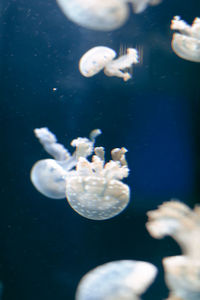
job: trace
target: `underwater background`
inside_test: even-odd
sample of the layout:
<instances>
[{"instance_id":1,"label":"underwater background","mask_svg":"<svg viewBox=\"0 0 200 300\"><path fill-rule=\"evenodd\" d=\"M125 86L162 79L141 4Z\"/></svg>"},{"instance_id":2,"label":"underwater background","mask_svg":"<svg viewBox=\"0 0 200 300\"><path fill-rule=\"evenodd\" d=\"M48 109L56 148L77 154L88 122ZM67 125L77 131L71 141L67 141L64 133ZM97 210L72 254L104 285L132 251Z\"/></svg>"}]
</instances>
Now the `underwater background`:
<instances>
[{"instance_id":1,"label":"underwater background","mask_svg":"<svg viewBox=\"0 0 200 300\"><path fill-rule=\"evenodd\" d=\"M0 87L1 102L0 115L1 186L0 217L0 279L3 284L3 299L11 300L74 299L75 291L79 281L84 274L95 267L109 261L124 259L145 260L159 267L159 273L154 283L141 298L145 300L166 298L168 293L165 286L161 261L163 257L179 254L181 250L172 239L156 240L149 235L145 227L146 212L155 208L164 201L177 198L192 207L200 200L200 64L184 60L175 55L171 48L172 33L170 29L170 23L173 16L179 15L190 24L196 16L200 16L200 0L183 1L177 0L164 0L160 5L148 8L141 14L131 14L125 25L117 30L110 32L99 32L85 29L69 21L63 14L54 0L0 0L0 70L1 74ZM129 206L119 215L106 221L92 221L78 215L69 205L66 200L54 200L45 197L34 188L30 180L30 170L37 160L49 157L33 134L33 129L45 126L57 135L58 140L71 151L70 143L73 138L87 136L92 129L98 128L102 129L102 134L97 140L96 145L105 147L107 160L109 160L111 149L123 146L128 149L127 158L130 174L125 181L131 189L131 198ZM105 76L102 72L91 78L83 78L78 69L79 58L89 49L99 45L110 47L119 53L120 47L137 47L142 55L141 63L133 67L133 78L125 83L119 78Z\"/></svg>"}]
</instances>

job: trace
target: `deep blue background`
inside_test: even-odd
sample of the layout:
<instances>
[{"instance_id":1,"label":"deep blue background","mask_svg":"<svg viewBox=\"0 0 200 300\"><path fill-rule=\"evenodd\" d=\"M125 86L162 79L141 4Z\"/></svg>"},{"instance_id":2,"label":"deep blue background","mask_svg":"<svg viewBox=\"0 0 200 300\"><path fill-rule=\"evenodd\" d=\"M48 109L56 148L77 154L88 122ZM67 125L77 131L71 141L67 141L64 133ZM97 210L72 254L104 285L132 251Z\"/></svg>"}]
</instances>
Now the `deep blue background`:
<instances>
[{"instance_id":1,"label":"deep blue background","mask_svg":"<svg viewBox=\"0 0 200 300\"><path fill-rule=\"evenodd\" d=\"M174 15L179 15L189 23L200 14L200 0L183 1L177 0L163 0L162 4L149 8L140 15L131 15L124 27L112 32L97 32L82 28L67 20L54 0L2 0L0 6L0 98L1 103L0 114L1 183L0 232L0 277L4 284L3 300L33 300L74 299L75 289L81 277L88 271L98 265L117 259L133 259L150 261L159 267L159 276L142 299L162 299L167 296L161 265L161 259L166 256L180 253L179 247L169 238L159 241L152 238L145 229L146 212L171 198L177 198L192 206L199 201L200 160L199 125L200 101L200 64L181 59L172 52L170 22ZM48 157L34 136L33 128L46 126L56 134L60 142L65 144L71 150L69 144L72 139L79 136L87 136L92 129L100 127L104 134L97 139L97 145L103 145L107 152L107 159L112 148L125 146L128 150L127 157L130 169L130 175L126 181L131 189L131 201L127 209L115 218L100 222L84 219L73 211L64 199L58 201L46 198L37 192L32 185L29 178L30 169L37 160ZM78 69L78 62L83 53L97 45L109 46L119 53L120 46L138 47L143 53L143 62L133 68L133 79L125 83L121 79L106 77L103 72L89 79L81 76Z\"/></svg>"}]
</instances>

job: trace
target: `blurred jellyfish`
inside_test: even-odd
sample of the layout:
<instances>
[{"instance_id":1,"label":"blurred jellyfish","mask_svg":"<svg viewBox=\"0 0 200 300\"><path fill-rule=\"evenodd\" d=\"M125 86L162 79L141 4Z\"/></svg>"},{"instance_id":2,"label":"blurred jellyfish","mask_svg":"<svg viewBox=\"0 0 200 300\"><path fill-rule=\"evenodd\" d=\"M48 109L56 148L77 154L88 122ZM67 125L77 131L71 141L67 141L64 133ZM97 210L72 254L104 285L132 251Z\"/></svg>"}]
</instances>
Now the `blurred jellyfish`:
<instances>
[{"instance_id":1,"label":"blurred jellyfish","mask_svg":"<svg viewBox=\"0 0 200 300\"><path fill-rule=\"evenodd\" d=\"M174 33L173 35L172 44L172 48L177 55L182 58L191 61L196 62L200 62L200 18L195 18L191 26L189 25L178 16L175 16L172 21L171 25L171 29L179 31L181 33Z\"/></svg>"},{"instance_id":2,"label":"blurred jellyfish","mask_svg":"<svg viewBox=\"0 0 200 300\"><path fill-rule=\"evenodd\" d=\"M70 177L66 180L66 193L67 199L71 207L79 214L89 219L98 220L102 220L111 218L117 215L125 209L129 202L130 195L129 186L119 181L128 176L129 171L125 157L126 149L124 148L118 149L120 148L113 149L111 153L113 161L112 160L105 164L104 157L104 151L103 147L97 147L94 149L95 153L92 158L92 162L89 162L86 158L80 157L76 167L76 171L70 173Z\"/></svg>"},{"instance_id":3,"label":"blurred jellyfish","mask_svg":"<svg viewBox=\"0 0 200 300\"><path fill-rule=\"evenodd\" d=\"M170 291L169 300L177 299L182 300L200 300L200 220L200 206L197 206L192 210L184 204L176 200L173 200L162 204L157 210L148 212L148 221L146 225L148 230L153 237L157 238L161 238L167 235L172 236L178 243L183 251L183 255L169 257L163 258L163 263L165 274L165 280Z\"/></svg>"},{"instance_id":4,"label":"blurred jellyfish","mask_svg":"<svg viewBox=\"0 0 200 300\"><path fill-rule=\"evenodd\" d=\"M142 13L148 6L149 5L154 6L152 5L156 5L162 2L162 0L133 0L131 1L132 0L126 2L131 2L133 6L133 9L134 13ZM127 0L123 0L125 1Z\"/></svg>"},{"instance_id":5,"label":"blurred jellyfish","mask_svg":"<svg viewBox=\"0 0 200 300\"><path fill-rule=\"evenodd\" d=\"M76 293L75 300L80 300L139 300L140 294L144 293L148 287L154 280L157 273L157 270L155 266L149 263L140 261L128 260L121 260L107 263L103 265L97 267L86 274L81 280L78 286Z\"/></svg>"},{"instance_id":6,"label":"blurred jellyfish","mask_svg":"<svg viewBox=\"0 0 200 300\"><path fill-rule=\"evenodd\" d=\"M108 31L116 29L120 27L125 23L128 18L129 14L129 10L128 3L132 3L133 7L133 11L136 13L140 13L145 10L148 4L153 5L157 4L161 2L161 0L91 0L57 0L58 5L66 16L72 21L83 27L90 29L97 30Z\"/></svg>"},{"instance_id":7,"label":"blurred jellyfish","mask_svg":"<svg viewBox=\"0 0 200 300\"><path fill-rule=\"evenodd\" d=\"M105 75L110 76L116 76L122 78L125 82L131 78L131 74L127 72L123 72L124 69L130 68L133 64L137 64L139 61L138 57L138 53L136 49L130 48L127 49L127 53L114 60L116 56L116 52L110 48L101 46L98 46L91 49L84 54L81 58L79 64L79 69L82 75L86 77L91 77L99 72L104 69Z\"/></svg>"},{"instance_id":8,"label":"blurred jellyfish","mask_svg":"<svg viewBox=\"0 0 200 300\"><path fill-rule=\"evenodd\" d=\"M98 129L91 132L90 139L84 138L78 138L72 141L71 145L76 148L75 152L71 155L65 147L57 142L56 136L45 127L43 128L35 129L34 132L36 136L48 154L50 154L55 159L46 159L40 160L33 165L30 176L33 184L38 191L47 197L55 199L60 199L65 198L66 186L66 179L69 172L71 170L75 167L78 161L79 157L86 157L92 154L94 142L96 137L102 132Z\"/></svg>"}]
</instances>

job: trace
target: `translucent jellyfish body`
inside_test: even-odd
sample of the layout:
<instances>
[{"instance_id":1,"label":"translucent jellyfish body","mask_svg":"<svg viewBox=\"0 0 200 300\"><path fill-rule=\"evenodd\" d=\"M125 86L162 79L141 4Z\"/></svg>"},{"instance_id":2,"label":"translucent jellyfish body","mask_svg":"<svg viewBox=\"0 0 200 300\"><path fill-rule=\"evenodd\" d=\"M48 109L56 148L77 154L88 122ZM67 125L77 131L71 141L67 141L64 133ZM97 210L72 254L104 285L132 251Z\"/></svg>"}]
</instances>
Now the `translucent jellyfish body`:
<instances>
[{"instance_id":1,"label":"translucent jellyfish body","mask_svg":"<svg viewBox=\"0 0 200 300\"><path fill-rule=\"evenodd\" d=\"M134 14L135 13L141 13L149 6L147 5L151 5L151 6L159 4L159 3L163 1L161 0L131 0L133 1L128 1L132 3L133 7Z\"/></svg>"},{"instance_id":2,"label":"translucent jellyfish body","mask_svg":"<svg viewBox=\"0 0 200 300\"><path fill-rule=\"evenodd\" d=\"M39 140L44 148L54 159L44 159L39 161L34 164L31 170L31 180L36 189L41 193L47 197L55 199L60 199L65 198L66 188L66 179L69 173L75 166L77 162L79 157L86 157L93 152L93 146L96 135L97 136L101 133L100 130L96 130L92 131L90 135L90 139L84 138L78 138L72 141L71 146L76 147L76 151L71 155L64 146L58 143L57 142L56 136L46 128L35 129L34 132L36 136Z\"/></svg>"},{"instance_id":3,"label":"translucent jellyfish body","mask_svg":"<svg viewBox=\"0 0 200 300\"><path fill-rule=\"evenodd\" d=\"M128 3L132 3L134 12L139 13L145 10L148 4L153 5L160 3L160 0L83 0L56 0L59 6L67 17L68 18L79 25L89 29L97 30L108 31L116 29L120 27L125 23L128 18L129 14L129 10Z\"/></svg>"},{"instance_id":4,"label":"translucent jellyfish body","mask_svg":"<svg viewBox=\"0 0 200 300\"><path fill-rule=\"evenodd\" d=\"M151 235L156 238L161 238L167 235L172 236L180 246L183 252L183 255L169 257L163 258L163 263L165 274L165 280L170 291L170 295L168 299L173 300L173 299L188 300L196 300L200 299L200 221L200 206L196 206L193 211L186 205L178 201L170 201L162 204L157 210L148 212L148 217L147 228Z\"/></svg>"},{"instance_id":5,"label":"translucent jellyfish body","mask_svg":"<svg viewBox=\"0 0 200 300\"><path fill-rule=\"evenodd\" d=\"M120 148L113 149L111 153L113 160L105 164L104 159L104 151L102 147L98 147L94 149L96 155L93 155L91 163L85 158L80 158L76 166L76 171L70 174L66 182L66 194L68 202L73 209L81 215L89 219L98 220L102 220L111 218L117 215L125 209L129 202L130 194L129 187L120 181L122 179L128 176L128 172L129 172L125 158L126 148Z\"/></svg>"},{"instance_id":6,"label":"translucent jellyfish body","mask_svg":"<svg viewBox=\"0 0 200 300\"><path fill-rule=\"evenodd\" d=\"M140 300L139 295L145 292L149 285L153 282L157 272L157 270L155 266L149 263L140 261L128 260L121 260L107 263L103 265L97 267L86 274L81 280L78 286L76 293L75 300L80 300Z\"/></svg>"},{"instance_id":7,"label":"translucent jellyfish body","mask_svg":"<svg viewBox=\"0 0 200 300\"><path fill-rule=\"evenodd\" d=\"M129 10L127 5L123 1L117 0L74 0L57 0L57 2L60 7L65 15L72 21L86 28L96 30L100 30L107 31L119 28L124 24L127 19L129 14Z\"/></svg>"},{"instance_id":8,"label":"translucent jellyfish body","mask_svg":"<svg viewBox=\"0 0 200 300\"><path fill-rule=\"evenodd\" d=\"M172 44L172 48L177 55L182 58L191 61L196 62L200 62L200 18L195 18L191 26L189 25L178 16L175 16L172 21L171 25L171 29L179 31L179 33L174 33L173 35Z\"/></svg>"},{"instance_id":9,"label":"translucent jellyfish body","mask_svg":"<svg viewBox=\"0 0 200 300\"><path fill-rule=\"evenodd\" d=\"M127 49L127 53L114 60L116 56L116 52L108 47L98 46L91 49L84 54L81 58L79 62L79 69L82 75L86 77L91 77L99 72L104 69L105 75L110 76L114 76L122 78L125 82L131 78L131 74L127 72L123 72L124 69L130 68L133 64L137 64L139 61L138 57L138 53L136 49L130 48Z\"/></svg>"}]
</instances>

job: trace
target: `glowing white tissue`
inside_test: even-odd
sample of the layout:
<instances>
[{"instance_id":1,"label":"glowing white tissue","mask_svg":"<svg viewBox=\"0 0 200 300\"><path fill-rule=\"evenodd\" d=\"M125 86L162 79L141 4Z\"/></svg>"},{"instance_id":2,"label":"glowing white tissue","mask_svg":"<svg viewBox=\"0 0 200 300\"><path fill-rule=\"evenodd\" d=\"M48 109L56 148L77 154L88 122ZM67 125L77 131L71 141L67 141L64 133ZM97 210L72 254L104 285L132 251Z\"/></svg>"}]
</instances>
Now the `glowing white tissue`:
<instances>
[{"instance_id":1,"label":"glowing white tissue","mask_svg":"<svg viewBox=\"0 0 200 300\"><path fill-rule=\"evenodd\" d=\"M44 159L40 160L33 165L31 172L31 180L36 189L41 193L47 197L55 199L61 199L67 197L68 202L73 209L82 216L94 220L101 220L108 219L117 215L125 209L129 202L130 194L129 187L120 180L128 176L129 171L125 155L127 151L125 148L116 148L111 151L112 160L105 164L103 147L98 147L94 148L95 139L102 132L98 129L93 130L90 134L90 138L81 138L79 137L71 142L71 146L76 148L75 152L71 155L64 146L58 143L55 135L46 127L34 130L36 136L44 148L54 159ZM92 157L91 162L86 158L94 153Z\"/></svg>"},{"instance_id":2,"label":"glowing white tissue","mask_svg":"<svg viewBox=\"0 0 200 300\"><path fill-rule=\"evenodd\" d=\"M154 280L157 273L157 270L155 266L149 263L141 261L127 260L121 260L107 263L97 267L86 274L81 280L78 286L76 293L75 299L78 300L132 300L139 300L140 294L144 293L148 287Z\"/></svg>"},{"instance_id":3,"label":"glowing white tissue","mask_svg":"<svg viewBox=\"0 0 200 300\"><path fill-rule=\"evenodd\" d=\"M131 3L133 6L133 11L136 13L140 13L144 11L148 5L155 5L161 2L160 0L56 0L59 6L68 19L74 22L79 25L89 29L97 30L108 31L116 29L120 27L125 23L128 18L129 14L129 8L128 3Z\"/></svg>"},{"instance_id":4,"label":"glowing white tissue","mask_svg":"<svg viewBox=\"0 0 200 300\"><path fill-rule=\"evenodd\" d=\"M177 55L183 59L195 62L200 62L200 18L195 18L192 24L193 25L189 25L178 16L175 16L172 21L171 24L171 28L172 30L176 30L180 33L174 33L173 35L172 44L172 48Z\"/></svg>"},{"instance_id":5,"label":"glowing white tissue","mask_svg":"<svg viewBox=\"0 0 200 300\"><path fill-rule=\"evenodd\" d=\"M131 78L131 74L127 71L123 72L124 69L131 68L132 64L136 64L139 62L138 53L137 49L129 48L127 50L127 54L125 54L116 59L114 59L116 56L116 52L110 48L101 46L98 46L91 49L84 54L81 58L79 64L79 69L82 75L86 77L91 77L99 72L104 69L105 75L110 76L115 76L121 78L125 81L129 80Z\"/></svg>"},{"instance_id":6,"label":"glowing white tissue","mask_svg":"<svg viewBox=\"0 0 200 300\"><path fill-rule=\"evenodd\" d=\"M87 218L95 220L102 220L111 218L117 215L125 209L129 202L130 194L129 187L120 181L125 177L127 177L129 172L125 158L126 148L117 149L119 148L113 149L111 153L113 160L105 164L104 157L104 151L102 147L98 147L94 149L96 155L93 155L91 163L85 158L80 158L76 166L76 171L71 174L66 183L66 193L67 199L72 208L81 215Z\"/></svg>"},{"instance_id":7,"label":"glowing white tissue","mask_svg":"<svg viewBox=\"0 0 200 300\"><path fill-rule=\"evenodd\" d=\"M79 157L86 157L92 154L93 150L93 146L95 139L101 132L100 130L96 130L92 131L91 136L92 136L91 140L84 138L78 138L72 141L71 145L77 149L75 151L72 156L65 147L57 142L56 136L45 127L43 128L35 129L34 132L36 136L48 154L50 154L55 159L44 159L39 161L34 164L31 170L31 180L36 189L41 193L47 197L55 199L60 199L65 198L66 188L66 181L70 171L76 166Z\"/></svg>"}]
</instances>

